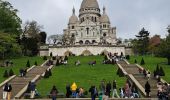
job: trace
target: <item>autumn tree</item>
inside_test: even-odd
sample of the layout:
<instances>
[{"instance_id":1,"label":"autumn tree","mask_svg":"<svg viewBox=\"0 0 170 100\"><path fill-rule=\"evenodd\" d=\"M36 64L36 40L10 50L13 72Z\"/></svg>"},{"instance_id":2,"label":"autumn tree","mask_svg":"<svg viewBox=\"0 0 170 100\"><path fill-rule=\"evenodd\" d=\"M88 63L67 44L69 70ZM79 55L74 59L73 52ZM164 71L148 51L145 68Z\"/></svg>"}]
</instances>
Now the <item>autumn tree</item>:
<instances>
[{"instance_id":1,"label":"autumn tree","mask_svg":"<svg viewBox=\"0 0 170 100\"><path fill-rule=\"evenodd\" d=\"M167 58L168 62L168 65L170 65L170 25L168 28L168 34L164 40L163 39L159 47L157 52L159 56Z\"/></svg>"}]
</instances>

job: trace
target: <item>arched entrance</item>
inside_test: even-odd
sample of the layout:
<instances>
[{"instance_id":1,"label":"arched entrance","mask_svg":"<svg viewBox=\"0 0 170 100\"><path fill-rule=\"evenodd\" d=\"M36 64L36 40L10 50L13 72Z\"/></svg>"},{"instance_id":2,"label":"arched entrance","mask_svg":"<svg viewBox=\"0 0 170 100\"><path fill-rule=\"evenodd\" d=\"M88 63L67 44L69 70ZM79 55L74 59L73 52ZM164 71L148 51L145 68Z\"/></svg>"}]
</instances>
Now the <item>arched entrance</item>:
<instances>
[{"instance_id":1,"label":"arched entrance","mask_svg":"<svg viewBox=\"0 0 170 100\"><path fill-rule=\"evenodd\" d=\"M92 55L92 53L88 50L84 50L86 51L83 51L81 55L88 56Z\"/></svg>"}]
</instances>

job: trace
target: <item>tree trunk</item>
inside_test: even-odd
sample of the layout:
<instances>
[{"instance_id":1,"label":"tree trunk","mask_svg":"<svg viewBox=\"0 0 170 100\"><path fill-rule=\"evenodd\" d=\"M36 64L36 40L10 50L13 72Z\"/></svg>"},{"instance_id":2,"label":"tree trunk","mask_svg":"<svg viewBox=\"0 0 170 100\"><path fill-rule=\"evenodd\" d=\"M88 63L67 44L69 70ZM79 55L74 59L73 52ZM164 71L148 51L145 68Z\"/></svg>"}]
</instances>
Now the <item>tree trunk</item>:
<instances>
[{"instance_id":1,"label":"tree trunk","mask_svg":"<svg viewBox=\"0 0 170 100\"><path fill-rule=\"evenodd\" d=\"M166 58L168 59L168 65L170 65L170 58Z\"/></svg>"}]
</instances>

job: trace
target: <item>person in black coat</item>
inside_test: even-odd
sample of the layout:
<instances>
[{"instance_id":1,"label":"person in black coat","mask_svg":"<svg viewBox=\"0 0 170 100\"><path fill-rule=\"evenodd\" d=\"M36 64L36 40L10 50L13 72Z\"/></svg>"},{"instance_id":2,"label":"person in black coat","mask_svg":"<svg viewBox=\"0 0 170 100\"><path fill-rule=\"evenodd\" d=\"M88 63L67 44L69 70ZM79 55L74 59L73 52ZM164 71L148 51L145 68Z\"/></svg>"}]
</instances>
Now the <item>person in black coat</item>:
<instances>
[{"instance_id":1,"label":"person in black coat","mask_svg":"<svg viewBox=\"0 0 170 100\"><path fill-rule=\"evenodd\" d=\"M72 93L70 87L69 83L66 87L66 97L69 98Z\"/></svg>"},{"instance_id":2,"label":"person in black coat","mask_svg":"<svg viewBox=\"0 0 170 100\"><path fill-rule=\"evenodd\" d=\"M12 87L10 83L8 86L8 89L7 91L8 99L6 100L10 100L11 99L11 95Z\"/></svg>"},{"instance_id":3,"label":"person in black coat","mask_svg":"<svg viewBox=\"0 0 170 100\"><path fill-rule=\"evenodd\" d=\"M145 90L147 98L148 97L150 97L150 95L151 89L150 91L151 88L149 82L147 81L145 85Z\"/></svg>"},{"instance_id":4,"label":"person in black coat","mask_svg":"<svg viewBox=\"0 0 170 100\"><path fill-rule=\"evenodd\" d=\"M109 97L110 97L111 89L111 84L109 80L109 84L108 82L106 86L106 91Z\"/></svg>"},{"instance_id":5,"label":"person in black coat","mask_svg":"<svg viewBox=\"0 0 170 100\"><path fill-rule=\"evenodd\" d=\"M95 86L91 86L91 89L90 87L89 91L91 94L91 99L94 100L95 100L96 96L98 96L97 88Z\"/></svg>"}]
</instances>

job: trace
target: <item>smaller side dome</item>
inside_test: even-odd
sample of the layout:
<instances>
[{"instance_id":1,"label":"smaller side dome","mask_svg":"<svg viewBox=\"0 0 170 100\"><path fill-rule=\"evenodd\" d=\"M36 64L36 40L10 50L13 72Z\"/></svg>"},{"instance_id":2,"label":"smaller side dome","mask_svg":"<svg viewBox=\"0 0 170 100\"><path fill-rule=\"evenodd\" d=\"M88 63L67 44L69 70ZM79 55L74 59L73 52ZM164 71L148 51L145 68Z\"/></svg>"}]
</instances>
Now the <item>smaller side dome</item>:
<instances>
[{"instance_id":1,"label":"smaller side dome","mask_svg":"<svg viewBox=\"0 0 170 100\"><path fill-rule=\"evenodd\" d=\"M100 18L100 22L103 23L110 23L110 20L107 14L106 15L106 10L104 6L103 11L103 13L101 17Z\"/></svg>"},{"instance_id":2,"label":"smaller side dome","mask_svg":"<svg viewBox=\"0 0 170 100\"><path fill-rule=\"evenodd\" d=\"M74 24L78 22L78 18L75 14L75 9L73 7L73 14L72 15L69 19L69 24Z\"/></svg>"}]
</instances>

